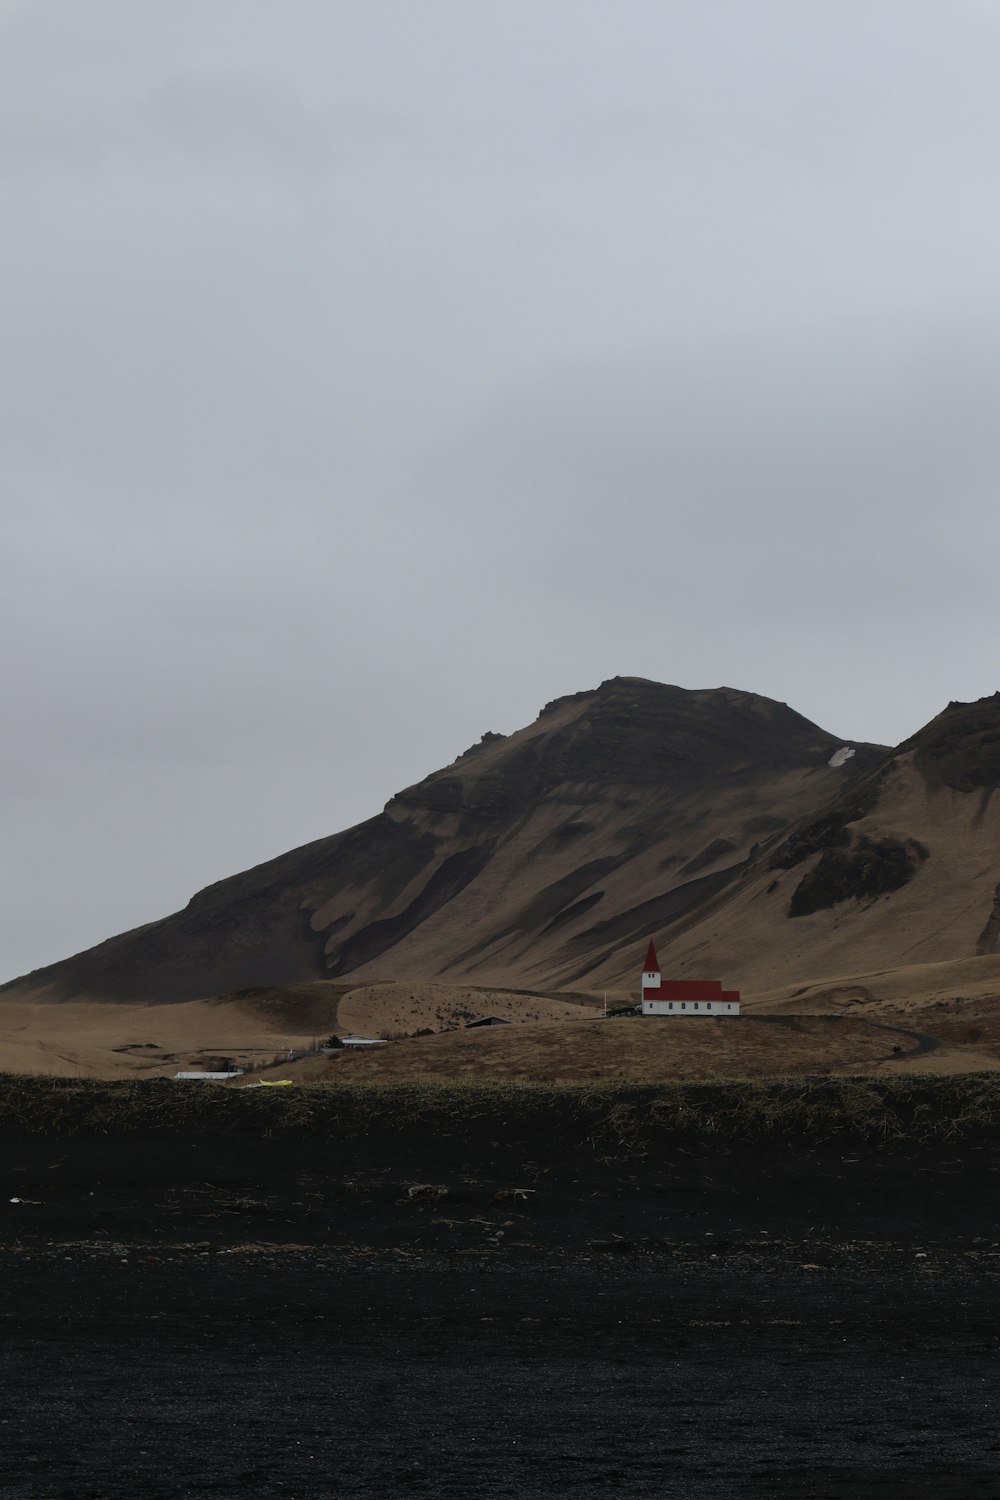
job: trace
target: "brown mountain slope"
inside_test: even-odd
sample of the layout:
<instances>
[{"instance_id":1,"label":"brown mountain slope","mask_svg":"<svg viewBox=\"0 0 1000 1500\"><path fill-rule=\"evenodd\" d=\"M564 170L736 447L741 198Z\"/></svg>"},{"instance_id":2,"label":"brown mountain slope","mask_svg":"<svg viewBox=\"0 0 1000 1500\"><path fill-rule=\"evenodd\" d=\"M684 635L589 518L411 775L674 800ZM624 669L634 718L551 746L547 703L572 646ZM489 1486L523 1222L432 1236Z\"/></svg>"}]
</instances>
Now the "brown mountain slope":
<instances>
[{"instance_id":1,"label":"brown mountain slope","mask_svg":"<svg viewBox=\"0 0 1000 1500\"><path fill-rule=\"evenodd\" d=\"M881 747L846 744L777 702L731 689L688 691L628 677L549 704L533 725L508 737L490 735L444 770L392 798L382 814L339 835L318 841L199 892L183 911L7 985L6 999L178 1000L318 979L364 981L428 978L531 987L596 985L607 979L632 984L636 946L651 930L668 938L676 930L685 960L740 983L746 965L729 942L707 949L698 924L714 925L721 903L753 902L764 860L790 829L814 819L884 759ZM751 959L758 969L767 943L758 938ZM788 922L782 915L770 924L783 942Z\"/></svg>"},{"instance_id":2,"label":"brown mountain slope","mask_svg":"<svg viewBox=\"0 0 1000 1500\"><path fill-rule=\"evenodd\" d=\"M715 901L667 929L669 964L676 973L692 973L706 966L752 990L764 991L832 975L916 965L1000 952L1000 796L1000 694L971 704L954 704L855 783L841 791L817 817L809 817L782 840L758 851ZM634 967L634 956L612 956L593 976L594 983L620 983Z\"/></svg>"}]
</instances>

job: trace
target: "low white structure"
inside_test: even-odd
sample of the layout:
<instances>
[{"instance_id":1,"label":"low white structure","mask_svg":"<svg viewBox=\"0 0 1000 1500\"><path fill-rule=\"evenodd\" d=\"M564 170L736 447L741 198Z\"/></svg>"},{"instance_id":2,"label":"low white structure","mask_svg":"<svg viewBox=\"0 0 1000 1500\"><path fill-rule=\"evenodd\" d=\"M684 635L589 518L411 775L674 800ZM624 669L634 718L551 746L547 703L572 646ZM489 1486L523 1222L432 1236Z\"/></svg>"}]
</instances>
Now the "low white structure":
<instances>
[{"instance_id":1,"label":"low white structure","mask_svg":"<svg viewBox=\"0 0 1000 1500\"><path fill-rule=\"evenodd\" d=\"M724 991L720 981L689 980L663 981L652 938L649 943L641 981L640 1012L644 1015L657 1015L710 1017L724 1015L733 1016L740 1014L740 995L738 991Z\"/></svg>"},{"instance_id":2,"label":"low white structure","mask_svg":"<svg viewBox=\"0 0 1000 1500\"><path fill-rule=\"evenodd\" d=\"M175 1081L223 1081L242 1075L244 1070L239 1068L226 1071L178 1071L174 1076Z\"/></svg>"}]
</instances>

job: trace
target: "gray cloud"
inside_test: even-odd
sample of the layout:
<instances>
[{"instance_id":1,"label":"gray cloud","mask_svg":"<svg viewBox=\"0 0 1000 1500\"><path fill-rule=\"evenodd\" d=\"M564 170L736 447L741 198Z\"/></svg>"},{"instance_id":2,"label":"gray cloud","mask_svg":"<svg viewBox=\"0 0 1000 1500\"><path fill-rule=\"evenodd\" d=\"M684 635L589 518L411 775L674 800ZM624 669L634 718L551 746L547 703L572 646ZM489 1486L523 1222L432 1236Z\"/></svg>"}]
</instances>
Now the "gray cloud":
<instances>
[{"instance_id":1,"label":"gray cloud","mask_svg":"<svg viewBox=\"0 0 1000 1500\"><path fill-rule=\"evenodd\" d=\"M180 0L168 7L52 0L0 9L0 174L6 217L0 249L0 447L4 735L0 968L11 975L170 909L207 881L359 819L491 728L513 729L549 698L624 671L700 687L725 682L781 697L843 735L896 741L951 699L993 691L999 399L998 14L992 5L893 0L874 6L694 0L514 0L489 12L456 1Z\"/></svg>"},{"instance_id":2,"label":"gray cloud","mask_svg":"<svg viewBox=\"0 0 1000 1500\"><path fill-rule=\"evenodd\" d=\"M70 173L103 171L212 173L221 169L267 174L277 170L301 174L332 168L335 163L335 141L327 123L290 99L223 72L171 81L133 104L114 109L102 104L54 117L37 109L7 110L0 118L0 171L24 178L48 169ZM342 130L356 128L357 121L344 122Z\"/></svg>"}]
</instances>

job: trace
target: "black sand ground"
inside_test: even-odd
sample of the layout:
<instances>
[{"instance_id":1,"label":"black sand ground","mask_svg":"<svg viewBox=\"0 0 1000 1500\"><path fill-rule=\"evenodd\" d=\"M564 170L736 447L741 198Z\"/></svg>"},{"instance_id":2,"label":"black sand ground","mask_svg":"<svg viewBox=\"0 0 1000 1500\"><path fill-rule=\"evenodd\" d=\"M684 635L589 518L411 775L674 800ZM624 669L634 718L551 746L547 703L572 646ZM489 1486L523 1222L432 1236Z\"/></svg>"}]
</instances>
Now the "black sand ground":
<instances>
[{"instance_id":1,"label":"black sand ground","mask_svg":"<svg viewBox=\"0 0 1000 1500\"><path fill-rule=\"evenodd\" d=\"M150 1139L5 1140L0 1157L0 1497L204 1496L664 1496L929 1497L1000 1496L1000 1231L997 1221L1000 1150L992 1143L878 1150L839 1144L702 1145L676 1142L645 1156L566 1140L496 1142L470 1135L446 1140L374 1136L348 1143Z\"/></svg>"}]
</instances>

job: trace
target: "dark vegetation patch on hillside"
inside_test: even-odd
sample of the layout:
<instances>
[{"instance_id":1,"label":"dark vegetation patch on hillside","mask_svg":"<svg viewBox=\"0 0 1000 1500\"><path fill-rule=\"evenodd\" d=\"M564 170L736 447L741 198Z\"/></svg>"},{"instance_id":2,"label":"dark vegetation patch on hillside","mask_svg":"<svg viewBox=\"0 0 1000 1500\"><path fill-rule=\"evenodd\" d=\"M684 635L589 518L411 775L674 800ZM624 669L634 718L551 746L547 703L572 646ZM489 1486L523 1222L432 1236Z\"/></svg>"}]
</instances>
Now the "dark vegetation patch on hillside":
<instances>
[{"instance_id":1,"label":"dark vegetation patch on hillside","mask_svg":"<svg viewBox=\"0 0 1000 1500\"><path fill-rule=\"evenodd\" d=\"M989 1073L951 1076L863 1077L635 1085L629 1083L546 1085L512 1083L355 1085L298 1085L280 1089L231 1089L209 1085L178 1085L165 1080L114 1082L0 1075L0 1133L10 1136L154 1134L349 1139L380 1133L434 1136L529 1133L539 1141L570 1136L602 1149L611 1143L641 1151L662 1137L683 1135L722 1141L778 1137L819 1140L834 1135L867 1140L947 1141L975 1134L1000 1134L1000 1075Z\"/></svg>"},{"instance_id":2,"label":"dark vegetation patch on hillside","mask_svg":"<svg viewBox=\"0 0 1000 1500\"><path fill-rule=\"evenodd\" d=\"M849 846L852 839L847 826L869 815L877 806L882 785L893 763L887 760L858 782L845 790L826 813L793 831L772 853L769 860L769 869L790 869L814 854Z\"/></svg>"},{"instance_id":3,"label":"dark vegetation patch on hillside","mask_svg":"<svg viewBox=\"0 0 1000 1500\"><path fill-rule=\"evenodd\" d=\"M902 841L889 837L876 840L862 835L846 848L839 847L827 848L814 868L804 876L792 895L789 910L790 917L806 915L850 899L872 898L901 888L913 877L920 862L928 856L927 848L915 840Z\"/></svg>"}]
</instances>

